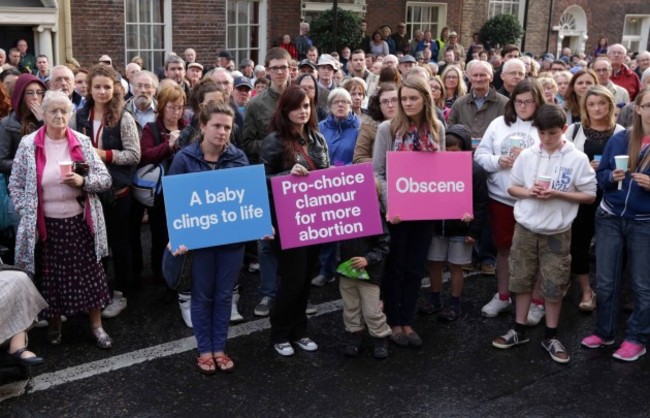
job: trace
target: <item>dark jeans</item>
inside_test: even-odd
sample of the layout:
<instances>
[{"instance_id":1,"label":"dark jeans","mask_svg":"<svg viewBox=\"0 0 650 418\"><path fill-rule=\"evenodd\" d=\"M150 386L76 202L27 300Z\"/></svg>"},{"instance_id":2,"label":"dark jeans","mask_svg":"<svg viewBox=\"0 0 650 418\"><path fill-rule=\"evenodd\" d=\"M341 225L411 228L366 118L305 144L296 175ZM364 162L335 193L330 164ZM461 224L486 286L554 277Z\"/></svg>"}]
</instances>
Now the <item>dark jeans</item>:
<instances>
[{"instance_id":1,"label":"dark jeans","mask_svg":"<svg viewBox=\"0 0 650 418\"><path fill-rule=\"evenodd\" d=\"M163 283L162 272L162 257L165 247L169 241L166 218L164 200L162 194L156 197L152 208L147 208L136 200L132 198L132 207L130 220L131 246L133 253L134 275L137 279L140 277L144 265L141 238L142 219L146 208L149 219L149 226L151 233L151 250L150 259L154 282L158 282Z\"/></svg>"},{"instance_id":2,"label":"dark jeans","mask_svg":"<svg viewBox=\"0 0 650 418\"><path fill-rule=\"evenodd\" d=\"M421 281L425 274L425 264L429 246L434 233L433 221L405 221L398 224L388 224L391 237L391 249L388 257L382 282L382 294L388 325L395 326L412 325L414 319Z\"/></svg>"},{"instance_id":3,"label":"dark jeans","mask_svg":"<svg viewBox=\"0 0 650 418\"><path fill-rule=\"evenodd\" d=\"M129 220L131 215L132 200L130 195L116 199L113 205L109 207L103 206L108 239L108 243L112 253L112 261L114 273L114 278L108 282L111 290L117 290L121 291L126 295L132 290L133 284L133 254L130 242L130 224Z\"/></svg>"},{"instance_id":4,"label":"dark jeans","mask_svg":"<svg viewBox=\"0 0 650 418\"><path fill-rule=\"evenodd\" d=\"M591 242L595 232L595 213L599 203L595 203L590 205L581 204L576 217L572 225L571 258L571 272L574 274L589 274L590 268L589 250Z\"/></svg>"},{"instance_id":5,"label":"dark jeans","mask_svg":"<svg viewBox=\"0 0 650 418\"><path fill-rule=\"evenodd\" d=\"M307 317L305 312L310 292L312 270L316 265L320 251L320 246L310 246L284 250L277 252L277 258L280 270L280 275L274 304L270 314L271 332L271 340L273 344L285 342L295 341L307 336Z\"/></svg>"}]
</instances>

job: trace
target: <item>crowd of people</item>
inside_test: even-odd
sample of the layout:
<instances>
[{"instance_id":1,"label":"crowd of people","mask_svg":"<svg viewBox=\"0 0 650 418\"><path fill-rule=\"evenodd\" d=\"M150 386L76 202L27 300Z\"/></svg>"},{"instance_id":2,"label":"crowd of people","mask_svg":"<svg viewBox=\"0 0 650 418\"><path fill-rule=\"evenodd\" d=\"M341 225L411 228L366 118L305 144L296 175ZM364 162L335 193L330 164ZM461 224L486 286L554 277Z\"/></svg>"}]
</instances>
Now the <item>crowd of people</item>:
<instances>
[{"instance_id":1,"label":"crowd of people","mask_svg":"<svg viewBox=\"0 0 650 418\"><path fill-rule=\"evenodd\" d=\"M260 274L256 316L270 316L272 345L280 356L293 356L295 347L312 352L319 348L309 331L307 315L317 310L310 302L310 291L338 280L343 303L344 354L358 356L366 328L374 343L373 355L381 360L389 355L389 341L400 347L421 347L424 343L414 328L416 314L437 314L441 322L461 319L464 270L496 276L495 294L480 311L491 318L515 308L513 327L491 343L502 350L528 342L527 329L546 319L543 346L555 362L569 363L570 353L557 336L562 302L573 276L581 289L580 311L597 311L597 330L581 341L589 349L614 344L624 278L629 281L634 303L623 340L613 357L631 362L643 355L650 331L650 288L647 284L650 200L650 52L631 56L622 45L601 40L592 57L565 51L560 56L523 54L515 44L494 51L484 49L476 35L467 50L458 42L458 33L445 27L438 38L429 30L417 30L410 40L404 24L380 27L368 35L362 21L362 43L322 55L309 37L309 25L303 22L293 43L288 34L258 64L246 58L236 66L229 51L221 50L215 65L202 64L193 49L168 56L162 68L150 68L137 56L119 73L107 54L88 69L59 65L49 68L49 57L30 55L25 40L18 42L0 76L0 172L7 185L0 192L11 198L2 211L14 215L1 233L7 261L31 276L33 283L0 287L0 297L20 306L11 312L16 318L0 326L0 339L10 341L8 350L15 362L25 365L40 364L44 360L27 350L27 330L33 322L46 327L48 344L62 345L65 318L87 312L93 340L99 348L110 349L114 343L103 324L126 309L128 295L143 289L142 223L151 226L151 267L154 282L163 283L162 257L169 240L162 191L147 204L133 192L135 170L147 165L161 166L167 176L263 163L268 178L278 175L307 176L311 171L352 164L373 163L383 226L382 235L282 250L277 236L244 243L193 250L192 291L177 294L183 322L194 330L198 349L197 368L204 374L233 371L235 364L225 351L229 322L239 322L237 281L241 267ZM388 152L473 152L473 212L460 219L411 221L386 216L386 156ZM347 261L366 278L336 273L338 265ZM451 272L451 294L447 301L442 296L443 269ZM590 247L595 239L596 283L591 281ZM176 256L187 251L183 246L169 249ZM279 225L272 207L272 220L276 233ZM420 287L430 287L421 300Z\"/></svg>"}]
</instances>

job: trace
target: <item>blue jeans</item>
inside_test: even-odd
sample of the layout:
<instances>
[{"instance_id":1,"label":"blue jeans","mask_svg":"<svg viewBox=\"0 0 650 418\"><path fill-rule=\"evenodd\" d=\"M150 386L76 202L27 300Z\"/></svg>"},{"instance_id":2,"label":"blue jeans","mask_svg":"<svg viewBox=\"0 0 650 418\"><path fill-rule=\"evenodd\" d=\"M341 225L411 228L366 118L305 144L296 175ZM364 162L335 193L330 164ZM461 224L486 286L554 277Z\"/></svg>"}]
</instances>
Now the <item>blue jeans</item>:
<instances>
[{"instance_id":1,"label":"blue jeans","mask_svg":"<svg viewBox=\"0 0 650 418\"><path fill-rule=\"evenodd\" d=\"M339 247L338 242L333 242L329 243L321 244L321 249L319 259L321 267L320 266L319 274L329 279L330 278L334 277L336 270L337 266L338 250Z\"/></svg>"},{"instance_id":2,"label":"blue jeans","mask_svg":"<svg viewBox=\"0 0 650 418\"><path fill-rule=\"evenodd\" d=\"M274 299L277 291L277 280L278 262L274 250L274 241L260 240L258 242L258 259L260 266L260 286L259 291L261 298L266 296Z\"/></svg>"},{"instance_id":3,"label":"blue jeans","mask_svg":"<svg viewBox=\"0 0 650 418\"><path fill-rule=\"evenodd\" d=\"M226 344L230 317L233 289L239 275L244 255L244 244L239 244L229 245L195 250L192 269L192 289L191 316L198 349L200 354L219 352L224 350Z\"/></svg>"},{"instance_id":4,"label":"blue jeans","mask_svg":"<svg viewBox=\"0 0 650 418\"><path fill-rule=\"evenodd\" d=\"M619 312L624 258L627 254L627 271L634 297L634 309L627 322L627 328L625 339L633 343L645 345L650 334L650 221L637 221L611 215L598 208L596 215L596 244L598 310L596 334L606 340L612 340L615 336L617 317Z\"/></svg>"}]
</instances>

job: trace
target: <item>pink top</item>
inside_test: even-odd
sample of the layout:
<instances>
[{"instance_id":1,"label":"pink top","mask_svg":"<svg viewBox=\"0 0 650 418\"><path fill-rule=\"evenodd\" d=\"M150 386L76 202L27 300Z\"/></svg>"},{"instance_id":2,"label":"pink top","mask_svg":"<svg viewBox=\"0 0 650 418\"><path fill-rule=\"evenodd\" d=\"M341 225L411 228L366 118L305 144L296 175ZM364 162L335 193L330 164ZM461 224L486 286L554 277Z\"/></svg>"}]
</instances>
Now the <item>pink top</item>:
<instances>
[{"instance_id":1,"label":"pink top","mask_svg":"<svg viewBox=\"0 0 650 418\"><path fill-rule=\"evenodd\" d=\"M44 145L46 160L41 182L42 192L42 208L45 217L61 219L75 216L83 213L83 209L77 200L77 196L81 196L81 190L61 183L59 163L65 161L71 161L71 158L67 139L54 140L46 135Z\"/></svg>"}]
</instances>

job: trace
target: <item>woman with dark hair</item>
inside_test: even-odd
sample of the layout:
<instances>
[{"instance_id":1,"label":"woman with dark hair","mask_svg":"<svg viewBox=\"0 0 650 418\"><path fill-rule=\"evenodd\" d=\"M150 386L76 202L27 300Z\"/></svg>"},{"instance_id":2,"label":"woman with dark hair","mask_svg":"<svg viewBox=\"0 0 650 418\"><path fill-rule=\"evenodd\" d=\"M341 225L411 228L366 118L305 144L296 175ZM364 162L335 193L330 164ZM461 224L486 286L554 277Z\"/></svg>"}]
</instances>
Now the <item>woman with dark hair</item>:
<instances>
[{"instance_id":1,"label":"woman with dark hair","mask_svg":"<svg viewBox=\"0 0 650 418\"><path fill-rule=\"evenodd\" d=\"M11 113L3 118L0 122L0 172L10 176L14 158L20 142L23 136L31 134L39 128L42 124L42 115L40 111L40 105L47 88L40 79L30 74L21 74L17 80L11 98Z\"/></svg>"},{"instance_id":2,"label":"woman with dark hair","mask_svg":"<svg viewBox=\"0 0 650 418\"><path fill-rule=\"evenodd\" d=\"M392 66L388 66L381 69L379 75L379 79L378 83L393 83L397 86L401 85L402 78L400 73L397 68Z\"/></svg>"},{"instance_id":3,"label":"woman with dark hair","mask_svg":"<svg viewBox=\"0 0 650 418\"><path fill-rule=\"evenodd\" d=\"M186 126L183 116L186 99L184 91L179 85L171 85L159 91L157 95L156 120L145 125L140 142L141 157L139 167L149 164L162 164L165 173L167 172L174 156L179 149L178 139L180 133ZM163 282L161 267L163 254L165 246L169 240L166 221L164 200L161 192L154 197L154 206L147 209L151 234L151 265L154 281ZM134 249L137 253L136 257L142 257L142 252L140 244L140 224L145 208L143 204L133 199L132 233L134 245Z\"/></svg>"},{"instance_id":4,"label":"woman with dark hair","mask_svg":"<svg viewBox=\"0 0 650 418\"><path fill-rule=\"evenodd\" d=\"M317 80L312 74L308 73L302 73L297 79L295 84L303 88L307 93L311 100L315 103L317 107L316 111L317 121L320 122L326 119L328 114L327 110L322 108L318 106L319 100L319 94L320 94Z\"/></svg>"},{"instance_id":5,"label":"woman with dark hair","mask_svg":"<svg viewBox=\"0 0 650 418\"><path fill-rule=\"evenodd\" d=\"M603 36L601 36L598 41L598 43L596 48L594 52L594 57L605 56L606 56L607 52L608 45L608 41L607 37Z\"/></svg>"},{"instance_id":6,"label":"woman with dark hair","mask_svg":"<svg viewBox=\"0 0 650 418\"><path fill-rule=\"evenodd\" d=\"M327 146L323 136L318 132L313 102L305 90L298 86L292 85L285 89L278 101L277 107L270 124L271 133L263 140L260 155L268 177L279 175L307 176L311 171L330 167ZM275 301L270 315L271 329L271 338L275 350L282 356L294 355L293 342L300 348L307 351L314 351L318 349L318 345L308 337L306 311L310 288L311 268L316 265L320 249L317 245L280 250L279 243L275 242L274 247L279 267L279 279ZM277 219L273 210L273 223L277 231Z\"/></svg>"},{"instance_id":7,"label":"woman with dark hair","mask_svg":"<svg viewBox=\"0 0 650 418\"><path fill-rule=\"evenodd\" d=\"M535 79L527 79L518 83L511 93L510 100L506 103L504 114L493 121L488 127L475 153L474 159L488 174L488 189L490 200L488 207L489 218L491 222L494 242L497 248L496 272L498 290L490 302L482 307L482 315L486 317L495 317L500 313L509 309L511 304L509 286L510 277L508 263L515 225L514 210L515 198L508 193L510 182L510 171L515 160L523 149L539 144L539 137L533 121L537 111L545 102L541 86ZM529 310L528 323L534 325L540 322L544 315L543 301L538 287L533 290L533 301Z\"/></svg>"},{"instance_id":8,"label":"woman with dark hair","mask_svg":"<svg viewBox=\"0 0 650 418\"><path fill-rule=\"evenodd\" d=\"M244 258L244 243L236 243L193 250L191 317L199 355L196 365L202 374L213 374L217 371L230 372L234 370L235 365L233 361L224 351L226 345L234 287ZM234 112L228 104L210 101L201 106L198 115L201 133L199 140L180 150L174 158L168 174L173 175L225 169L249 165L248 159L242 151L230 143L230 134L234 124ZM183 247L173 253L176 254L186 251Z\"/></svg>"},{"instance_id":9,"label":"woman with dark hair","mask_svg":"<svg viewBox=\"0 0 650 418\"><path fill-rule=\"evenodd\" d=\"M621 126L616 124L615 119L616 102L613 95L606 87L596 85L588 89L582 102L581 122L574 123L566 130L565 137L574 143L575 147L587 155L594 171L599 167L600 159L609 140L615 134L625 129ZM571 271L577 278L582 291L582 297L578 309L588 312L593 311L596 307L596 294L591 287L589 278L590 264L589 250L595 231L595 214L602 198L602 192L598 190L596 200L591 204L580 204L578 213L572 225L571 256Z\"/></svg>"},{"instance_id":10,"label":"woman with dark hair","mask_svg":"<svg viewBox=\"0 0 650 418\"><path fill-rule=\"evenodd\" d=\"M179 148L183 148L198 139L200 132L198 116L200 112L200 106L204 103L211 101L227 103L227 96L223 88L210 78L204 78L192 88L192 93L189 98L189 103L194 116L191 121L181 132L178 139L178 144Z\"/></svg>"},{"instance_id":11,"label":"woman with dark hair","mask_svg":"<svg viewBox=\"0 0 650 418\"><path fill-rule=\"evenodd\" d=\"M616 327L619 322L620 296L625 269L634 298L634 308L627 322L624 340L612 357L624 361L634 361L646 353L650 323L650 288L648 284L648 272L650 268L650 224L648 220L650 213L650 147L647 140L650 136L650 89L646 88L635 97L635 113L631 129L614 135L608 141L597 171L598 186L603 192L602 201L596 213L596 257L598 261L597 278L598 297L597 320L595 332L581 341L582 346L593 349L614 344L616 336ZM616 160L625 155L628 159L623 168ZM627 263L622 262L627 257Z\"/></svg>"},{"instance_id":12,"label":"woman with dark hair","mask_svg":"<svg viewBox=\"0 0 650 418\"><path fill-rule=\"evenodd\" d=\"M369 99L368 104L368 113L361 116L361 126L355 147L353 157L353 164L368 162L372 162L374 143L378 127L380 123L386 120L390 120L396 113L398 108L398 87L392 83L380 83L374 93Z\"/></svg>"},{"instance_id":13,"label":"woman with dark hair","mask_svg":"<svg viewBox=\"0 0 650 418\"><path fill-rule=\"evenodd\" d=\"M370 42L369 52L375 56L384 56L389 54L389 47L387 42L383 40L383 37L381 32L377 30L372 35Z\"/></svg>"},{"instance_id":14,"label":"woman with dark hair","mask_svg":"<svg viewBox=\"0 0 650 418\"><path fill-rule=\"evenodd\" d=\"M109 245L112 251L112 260L114 268L114 283L112 281L113 299L101 315L106 318L116 317L126 306L126 300L123 296L134 285L133 276L133 257L130 241L130 229L128 220L131 212L131 201L130 190L133 174L140 159L139 137L135 120L129 113L124 111L124 94L118 74L112 67L99 63L90 69L88 78L89 92L85 106L77 111L72 122L72 128L90 137L95 151L106 165L112 180L112 187L101 195Z\"/></svg>"},{"instance_id":15,"label":"woman with dark hair","mask_svg":"<svg viewBox=\"0 0 650 418\"><path fill-rule=\"evenodd\" d=\"M580 122L581 114L580 101L590 87L598 84L598 79L596 73L590 69L585 69L579 71L574 74L570 81L565 94L564 99L563 107L567 115L567 126L575 122Z\"/></svg>"},{"instance_id":16,"label":"woman with dark hair","mask_svg":"<svg viewBox=\"0 0 650 418\"><path fill-rule=\"evenodd\" d=\"M391 238L391 247L382 281L382 291L388 323L392 331L391 340L399 346L422 347L422 340L412 328L421 281L423 276L428 247L433 235L434 221L402 221L396 216L388 219ZM436 152L445 149L444 126L436 117L435 106L429 84L422 77L408 77L398 91L399 103L397 114L389 121L382 122L378 127L373 155L373 164L375 176L386 191L386 165L387 153L391 151L408 152ZM388 209L385 191L382 196L382 204Z\"/></svg>"}]
</instances>

